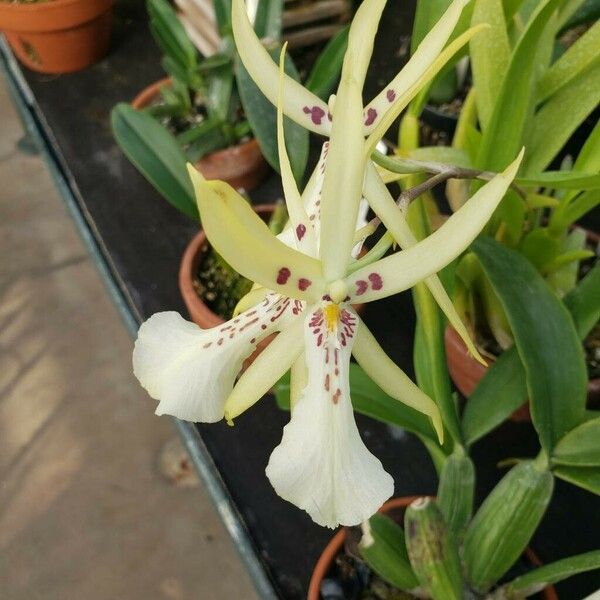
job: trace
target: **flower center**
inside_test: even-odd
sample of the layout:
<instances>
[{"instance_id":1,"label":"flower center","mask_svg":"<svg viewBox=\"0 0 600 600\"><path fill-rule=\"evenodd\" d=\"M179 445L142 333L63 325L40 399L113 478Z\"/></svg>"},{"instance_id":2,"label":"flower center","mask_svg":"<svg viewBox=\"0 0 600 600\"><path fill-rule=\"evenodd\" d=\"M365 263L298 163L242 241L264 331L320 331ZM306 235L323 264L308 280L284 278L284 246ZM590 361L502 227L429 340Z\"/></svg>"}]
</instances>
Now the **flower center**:
<instances>
[{"instance_id":1,"label":"flower center","mask_svg":"<svg viewBox=\"0 0 600 600\"><path fill-rule=\"evenodd\" d=\"M329 289L329 295L332 301L337 304L343 301L347 298L348 292L348 288L345 281L341 280L336 280L330 284Z\"/></svg>"},{"instance_id":2,"label":"flower center","mask_svg":"<svg viewBox=\"0 0 600 600\"><path fill-rule=\"evenodd\" d=\"M332 333L336 330L339 318L340 313L340 309L338 304L331 303L326 305L323 309L323 313L325 321L326 326L328 333Z\"/></svg>"}]
</instances>

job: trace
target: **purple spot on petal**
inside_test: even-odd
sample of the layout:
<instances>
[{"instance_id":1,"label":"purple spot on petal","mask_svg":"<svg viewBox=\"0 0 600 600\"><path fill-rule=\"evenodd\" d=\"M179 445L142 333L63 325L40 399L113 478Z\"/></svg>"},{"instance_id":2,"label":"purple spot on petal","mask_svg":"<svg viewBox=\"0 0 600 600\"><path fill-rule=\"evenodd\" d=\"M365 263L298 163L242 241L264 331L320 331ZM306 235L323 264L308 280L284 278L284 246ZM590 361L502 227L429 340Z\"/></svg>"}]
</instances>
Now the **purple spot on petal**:
<instances>
[{"instance_id":1,"label":"purple spot on petal","mask_svg":"<svg viewBox=\"0 0 600 600\"><path fill-rule=\"evenodd\" d=\"M281 285L284 285L288 280L291 274L291 273L290 269L286 267L283 267L279 270L276 282Z\"/></svg>"},{"instance_id":2,"label":"purple spot on petal","mask_svg":"<svg viewBox=\"0 0 600 600\"><path fill-rule=\"evenodd\" d=\"M365 126L369 126L372 125L377 117L377 112L374 108L369 108L367 111L367 116L365 122Z\"/></svg>"},{"instance_id":3,"label":"purple spot on petal","mask_svg":"<svg viewBox=\"0 0 600 600\"><path fill-rule=\"evenodd\" d=\"M302 223L297 226L296 231L297 237L299 241L303 238L306 232L306 226Z\"/></svg>"},{"instance_id":4,"label":"purple spot on petal","mask_svg":"<svg viewBox=\"0 0 600 600\"><path fill-rule=\"evenodd\" d=\"M358 280L356 283L357 288L356 295L360 296L366 292L368 288L368 284L366 281L362 280Z\"/></svg>"},{"instance_id":5,"label":"purple spot on petal","mask_svg":"<svg viewBox=\"0 0 600 600\"><path fill-rule=\"evenodd\" d=\"M305 291L312 283L313 282L308 279L304 278L300 278L298 281L298 287L301 291Z\"/></svg>"},{"instance_id":6,"label":"purple spot on petal","mask_svg":"<svg viewBox=\"0 0 600 600\"><path fill-rule=\"evenodd\" d=\"M320 125L322 120L326 113L321 107L315 106L311 107L305 106L302 111L306 114L310 114L312 122L316 125Z\"/></svg>"},{"instance_id":7,"label":"purple spot on petal","mask_svg":"<svg viewBox=\"0 0 600 600\"><path fill-rule=\"evenodd\" d=\"M388 89L386 93L386 95L387 99L390 103L394 101L396 97L396 92L392 89Z\"/></svg>"},{"instance_id":8,"label":"purple spot on petal","mask_svg":"<svg viewBox=\"0 0 600 600\"><path fill-rule=\"evenodd\" d=\"M369 274L368 278L372 285L373 290L378 290L382 289L383 286L383 282L381 276L377 273L372 273L370 274Z\"/></svg>"}]
</instances>

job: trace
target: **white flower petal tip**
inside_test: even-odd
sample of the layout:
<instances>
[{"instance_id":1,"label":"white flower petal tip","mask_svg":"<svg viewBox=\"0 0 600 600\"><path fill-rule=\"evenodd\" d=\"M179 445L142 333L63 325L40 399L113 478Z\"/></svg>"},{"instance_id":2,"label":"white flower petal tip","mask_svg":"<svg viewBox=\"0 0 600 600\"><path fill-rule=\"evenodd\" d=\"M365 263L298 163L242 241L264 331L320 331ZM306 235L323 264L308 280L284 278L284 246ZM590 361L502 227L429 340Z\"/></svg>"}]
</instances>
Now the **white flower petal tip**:
<instances>
[{"instance_id":1,"label":"white flower petal tip","mask_svg":"<svg viewBox=\"0 0 600 600\"><path fill-rule=\"evenodd\" d=\"M140 327L133 353L133 366L134 374L152 398L160 401L155 414L168 414L186 421L211 423L221 420L224 416L224 404L232 389L243 362L254 350L258 342L284 324L294 309L299 310L295 302L271 293L261 304L241 314L225 324L206 330L183 319L177 312L163 312L155 314Z\"/></svg>"},{"instance_id":2,"label":"white flower petal tip","mask_svg":"<svg viewBox=\"0 0 600 600\"><path fill-rule=\"evenodd\" d=\"M350 395L348 374L350 356L356 330L357 318L352 310L328 304L307 315L304 332L308 381L293 409L290 422L285 427L281 443L272 453L266 471L267 476L276 491L280 496L306 511L317 524L331 528L356 525L369 518L393 494L394 486L393 479L383 468L381 463L366 447L360 437L354 418Z\"/></svg>"}]
</instances>

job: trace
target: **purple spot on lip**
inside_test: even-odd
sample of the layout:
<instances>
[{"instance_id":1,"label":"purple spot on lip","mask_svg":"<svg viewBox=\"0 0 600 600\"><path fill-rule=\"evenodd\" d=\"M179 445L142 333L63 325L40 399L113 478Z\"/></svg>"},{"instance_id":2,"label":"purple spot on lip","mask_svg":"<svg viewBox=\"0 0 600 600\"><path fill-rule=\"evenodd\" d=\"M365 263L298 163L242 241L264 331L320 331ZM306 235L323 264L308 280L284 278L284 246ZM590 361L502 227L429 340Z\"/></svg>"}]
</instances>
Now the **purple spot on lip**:
<instances>
[{"instance_id":1,"label":"purple spot on lip","mask_svg":"<svg viewBox=\"0 0 600 600\"><path fill-rule=\"evenodd\" d=\"M396 94L394 90L392 89L388 89L386 95L387 99L390 103L394 101L396 97Z\"/></svg>"},{"instance_id":2,"label":"purple spot on lip","mask_svg":"<svg viewBox=\"0 0 600 600\"><path fill-rule=\"evenodd\" d=\"M302 108L305 114L310 114L312 122L316 125L320 125L322 120L326 113L323 109L317 106L310 107L306 106Z\"/></svg>"},{"instance_id":3,"label":"purple spot on lip","mask_svg":"<svg viewBox=\"0 0 600 600\"><path fill-rule=\"evenodd\" d=\"M306 226L302 223L297 226L296 231L297 237L300 242L304 236L306 232Z\"/></svg>"},{"instance_id":4,"label":"purple spot on lip","mask_svg":"<svg viewBox=\"0 0 600 600\"><path fill-rule=\"evenodd\" d=\"M365 126L370 126L374 122L377 117L377 112L374 108L369 108L367 111L367 116L365 122Z\"/></svg>"}]
</instances>

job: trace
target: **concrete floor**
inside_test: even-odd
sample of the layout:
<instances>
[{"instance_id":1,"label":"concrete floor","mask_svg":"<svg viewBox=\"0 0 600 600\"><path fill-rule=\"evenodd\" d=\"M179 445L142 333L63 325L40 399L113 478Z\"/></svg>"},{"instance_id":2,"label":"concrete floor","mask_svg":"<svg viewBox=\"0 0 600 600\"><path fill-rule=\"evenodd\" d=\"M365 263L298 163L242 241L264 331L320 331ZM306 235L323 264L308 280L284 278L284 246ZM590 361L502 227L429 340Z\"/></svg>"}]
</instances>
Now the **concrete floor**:
<instances>
[{"instance_id":1,"label":"concrete floor","mask_svg":"<svg viewBox=\"0 0 600 600\"><path fill-rule=\"evenodd\" d=\"M21 153L15 146L24 133L0 75L0 357L0 599L5 600L184 600L251 600L256 597L239 558L206 493L201 488L176 486L159 469L160 451L175 434L170 420L153 416L154 402L140 389L131 372L131 342L58 196L42 159Z\"/></svg>"}]
</instances>

